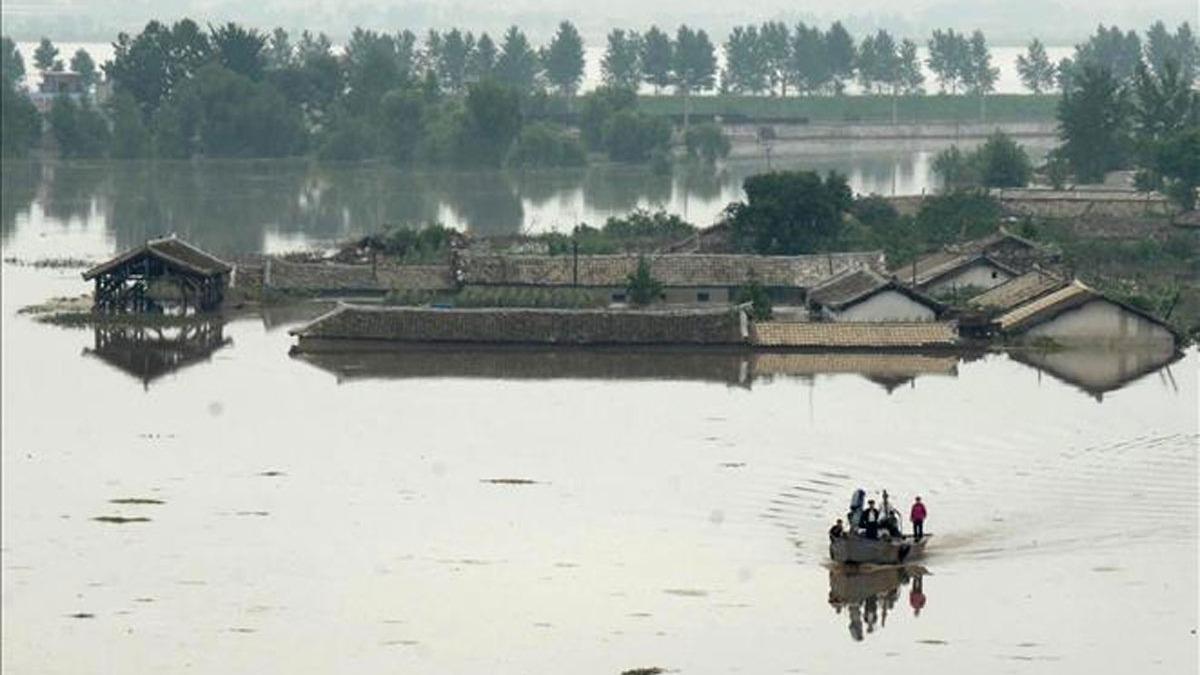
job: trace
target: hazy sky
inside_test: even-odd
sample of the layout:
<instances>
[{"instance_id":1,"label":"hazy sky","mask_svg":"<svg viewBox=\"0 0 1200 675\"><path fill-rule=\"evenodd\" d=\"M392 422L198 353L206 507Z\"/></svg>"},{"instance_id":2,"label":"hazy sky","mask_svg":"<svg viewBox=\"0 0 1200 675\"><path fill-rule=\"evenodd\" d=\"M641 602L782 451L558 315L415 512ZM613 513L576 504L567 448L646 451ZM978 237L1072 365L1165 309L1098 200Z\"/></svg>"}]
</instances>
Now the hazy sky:
<instances>
[{"instance_id":1,"label":"hazy sky","mask_svg":"<svg viewBox=\"0 0 1200 675\"><path fill-rule=\"evenodd\" d=\"M304 28L327 32L337 40L357 25L392 31L405 27L417 31L455 26L498 34L509 24L521 25L538 43L550 34L558 21L566 17L576 23L590 42L600 42L611 27L674 26L682 22L709 30L721 42L732 25L771 19L826 23L841 18L856 36L878 26L902 35L924 38L934 27L982 28L993 44L1019 44L1036 35L1051 44L1073 44L1102 23L1142 30L1159 18L1173 26L1183 21L1199 24L1197 0L932 0L864 0L851 4L838 0L783 2L776 0L654 0L611 0L601 3L572 0L444 0L266 0L250 3L239 0L108 0L5 0L0 8L5 33L27 41L43 34L58 40L111 40L118 30L137 31L149 18L176 19L187 15L202 21L235 20L260 27L280 25L292 30Z\"/></svg>"}]
</instances>

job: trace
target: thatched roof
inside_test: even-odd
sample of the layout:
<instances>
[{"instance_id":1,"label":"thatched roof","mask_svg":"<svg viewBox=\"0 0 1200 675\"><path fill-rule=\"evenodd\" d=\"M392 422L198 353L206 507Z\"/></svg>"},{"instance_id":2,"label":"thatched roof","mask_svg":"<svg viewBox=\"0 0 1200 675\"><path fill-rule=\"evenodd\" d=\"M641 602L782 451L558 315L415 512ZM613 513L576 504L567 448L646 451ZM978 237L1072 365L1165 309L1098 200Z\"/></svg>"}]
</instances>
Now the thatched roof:
<instances>
[{"instance_id":1,"label":"thatched roof","mask_svg":"<svg viewBox=\"0 0 1200 675\"><path fill-rule=\"evenodd\" d=\"M108 261L86 270L83 274L84 280L89 280L113 270L143 255L156 257L179 269L201 276L210 276L229 273L233 268L230 264L172 235L170 237L148 240L145 244L127 251Z\"/></svg>"},{"instance_id":2,"label":"thatched roof","mask_svg":"<svg viewBox=\"0 0 1200 675\"><path fill-rule=\"evenodd\" d=\"M954 345L957 341L957 326L952 322L758 322L753 324L751 335L752 344L765 347L842 348L868 347L877 348L912 348Z\"/></svg>"}]
</instances>

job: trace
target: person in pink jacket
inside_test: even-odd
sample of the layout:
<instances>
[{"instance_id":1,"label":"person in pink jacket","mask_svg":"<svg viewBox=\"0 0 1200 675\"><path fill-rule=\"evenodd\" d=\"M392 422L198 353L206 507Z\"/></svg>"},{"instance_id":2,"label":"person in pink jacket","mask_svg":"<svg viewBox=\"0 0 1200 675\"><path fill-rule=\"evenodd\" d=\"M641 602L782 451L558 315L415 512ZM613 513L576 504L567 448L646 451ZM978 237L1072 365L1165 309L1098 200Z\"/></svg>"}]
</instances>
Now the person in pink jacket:
<instances>
[{"instance_id":1,"label":"person in pink jacket","mask_svg":"<svg viewBox=\"0 0 1200 675\"><path fill-rule=\"evenodd\" d=\"M910 518L916 540L922 540L924 532L924 524L927 514L926 508L922 501L920 496L917 496L911 509Z\"/></svg>"}]
</instances>

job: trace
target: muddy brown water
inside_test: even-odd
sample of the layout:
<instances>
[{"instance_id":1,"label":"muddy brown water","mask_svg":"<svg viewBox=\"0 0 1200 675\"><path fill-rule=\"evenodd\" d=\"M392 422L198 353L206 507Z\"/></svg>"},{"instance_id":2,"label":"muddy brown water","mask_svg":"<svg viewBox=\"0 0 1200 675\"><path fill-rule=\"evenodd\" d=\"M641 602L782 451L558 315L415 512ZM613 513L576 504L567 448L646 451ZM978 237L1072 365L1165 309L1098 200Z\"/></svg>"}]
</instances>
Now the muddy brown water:
<instances>
[{"instance_id":1,"label":"muddy brown water","mask_svg":"<svg viewBox=\"0 0 1200 675\"><path fill-rule=\"evenodd\" d=\"M18 307L85 291L76 270L4 264L2 268L0 523L2 670L6 673L176 672L621 672L645 667L683 673L756 672L1187 673L1197 670L1197 350L1159 364L1140 356L1049 358L841 355L635 353L626 361L607 352L417 351L296 358L287 330L304 312L242 318L221 327L219 342L130 346L122 354L98 353L95 331L46 326L16 312ZM929 506L933 542L919 572L889 571L851 578L830 573L825 531L855 487L888 488L904 506L919 493ZM78 221L14 236L4 256L59 242L89 254L111 252L112 237Z\"/></svg>"}]
</instances>

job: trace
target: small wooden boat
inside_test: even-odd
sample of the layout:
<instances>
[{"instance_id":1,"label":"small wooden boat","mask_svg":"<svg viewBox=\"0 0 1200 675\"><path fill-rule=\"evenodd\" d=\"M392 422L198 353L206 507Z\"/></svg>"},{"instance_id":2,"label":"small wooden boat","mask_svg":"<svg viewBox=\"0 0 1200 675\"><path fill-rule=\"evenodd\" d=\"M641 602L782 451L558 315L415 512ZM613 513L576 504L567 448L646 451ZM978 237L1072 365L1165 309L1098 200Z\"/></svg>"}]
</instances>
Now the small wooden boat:
<instances>
[{"instance_id":1,"label":"small wooden boat","mask_svg":"<svg viewBox=\"0 0 1200 675\"><path fill-rule=\"evenodd\" d=\"M843 537L832 539L830 545L830 558L836 562L858 564L866 563L879 564L899 564L920 556L931 535L924 535L920 541L911 536L873 539L851 534Z\"/></svg>"}]
</instances>

